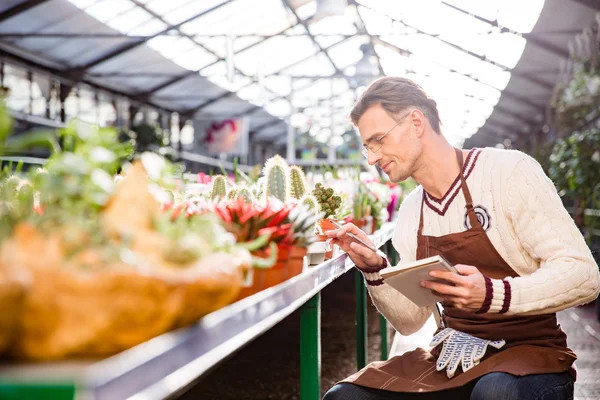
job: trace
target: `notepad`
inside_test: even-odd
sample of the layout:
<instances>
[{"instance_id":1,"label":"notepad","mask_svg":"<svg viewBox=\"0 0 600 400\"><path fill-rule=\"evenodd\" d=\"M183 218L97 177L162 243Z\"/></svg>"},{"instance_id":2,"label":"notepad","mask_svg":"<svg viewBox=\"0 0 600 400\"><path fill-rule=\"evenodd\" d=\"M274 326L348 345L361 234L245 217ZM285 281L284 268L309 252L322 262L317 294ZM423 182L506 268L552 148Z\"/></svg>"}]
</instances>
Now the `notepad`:
<instances>
[{"instance_id":1,"label":"notepad","mask_svg":"<svg viewBox=\"0 0 600 400\"><path fill-rule=\"evenodd\" d=\"M382 270L380 274L386 284L394 288L400 292L415 304L420 307L428 306L444 300L441 297L437 296L429 289L423 288L419 283L424 280L435 281L451 284L448 281L440 279L433 278L429 276L429 272L435 270L446 271L459 273L443 256L437 255L432 257L419 260L394 267L389 267Z\"/></svg>"}]
</instances>

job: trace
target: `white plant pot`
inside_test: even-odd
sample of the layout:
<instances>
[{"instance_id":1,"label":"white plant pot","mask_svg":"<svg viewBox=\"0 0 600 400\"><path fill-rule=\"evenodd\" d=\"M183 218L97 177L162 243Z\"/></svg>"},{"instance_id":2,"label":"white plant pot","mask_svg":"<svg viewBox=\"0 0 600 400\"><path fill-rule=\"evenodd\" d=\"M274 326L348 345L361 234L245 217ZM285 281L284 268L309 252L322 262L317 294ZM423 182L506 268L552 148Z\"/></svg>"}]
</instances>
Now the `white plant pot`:
<instances>
[{"instance_id":1,"label":"white plant pot","mask_svg":"<svg viewBox=\"0 0 600 400\"><path fill-rule=\"evenodd\" d=\"M307 257L309 265L316 265L324 262L325 253L330 249L329 243L325 241L320 242L315 242L308 246L307 251Z\"/></svg>"}]
</instances>

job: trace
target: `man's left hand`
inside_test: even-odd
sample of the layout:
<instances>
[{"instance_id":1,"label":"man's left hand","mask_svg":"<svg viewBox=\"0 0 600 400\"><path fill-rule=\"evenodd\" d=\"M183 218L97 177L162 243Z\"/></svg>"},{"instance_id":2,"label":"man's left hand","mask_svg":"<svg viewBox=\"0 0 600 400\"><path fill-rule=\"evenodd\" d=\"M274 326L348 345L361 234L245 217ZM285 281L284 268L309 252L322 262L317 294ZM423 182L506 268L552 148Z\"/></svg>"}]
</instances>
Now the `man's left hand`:
<instances>
[{"instance_id":1,"label":"man's left hand","mask_svg":"<svg viewBox=\"0 0 600 400\"><path fill-rule=\"evenodd\" d=\"M440 279L453 283L455 286L445 283L429 281L421 281L421 286L431 290L437 295L445 299L444 304L449 304L461 310L475 312L480 310L485 299L486 295L486 288L484 276L476 267L467 265L458 264L454 266L460 274L447 271L430 271L430 277Z\"/></svg>"}]
</instances>

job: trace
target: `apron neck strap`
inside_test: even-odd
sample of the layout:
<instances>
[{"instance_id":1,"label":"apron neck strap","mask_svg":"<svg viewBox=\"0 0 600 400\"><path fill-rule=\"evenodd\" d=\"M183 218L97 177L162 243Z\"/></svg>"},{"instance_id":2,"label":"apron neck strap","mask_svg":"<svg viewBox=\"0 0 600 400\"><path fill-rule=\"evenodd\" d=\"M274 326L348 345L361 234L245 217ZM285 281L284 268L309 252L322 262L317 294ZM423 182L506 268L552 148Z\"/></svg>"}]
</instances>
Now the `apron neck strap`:
<instances>
[{"instance_id":1,"label":"apron neck strap","mask_svg":"<svg viewBox=\"0 0 600 400\"><path fill-rule=\"evenodd\" d=\"M472 198L464 177L463 170L463 155L461 149L455 148L460 170L460 176L462 191L465 198L466 204L467 213L470 220L471 226L472 228L476 228L480 225L475 214L473 204Z\"/></svg>"},{"instance_id":2,"label":"apron neck strap","mask_svg":"<svg viewBox=\"0 0 600 400\"><path fill-rule=\"evenodd\" d=\"M461 182L461 186L463 194L465 198L467 212L471 223L471 227L475 228L480 225L477 219L476 215L474 211L472 198L464 177L463 170L464 165L463 162L463 155L461 150L455 147L455 151L459 168L459 174ZM418 231L418 235L421 236L423 228L423 211L425 200L425 191L423 188L422 203L421 201L420 218Z\"/></svg>"}]
</instances>

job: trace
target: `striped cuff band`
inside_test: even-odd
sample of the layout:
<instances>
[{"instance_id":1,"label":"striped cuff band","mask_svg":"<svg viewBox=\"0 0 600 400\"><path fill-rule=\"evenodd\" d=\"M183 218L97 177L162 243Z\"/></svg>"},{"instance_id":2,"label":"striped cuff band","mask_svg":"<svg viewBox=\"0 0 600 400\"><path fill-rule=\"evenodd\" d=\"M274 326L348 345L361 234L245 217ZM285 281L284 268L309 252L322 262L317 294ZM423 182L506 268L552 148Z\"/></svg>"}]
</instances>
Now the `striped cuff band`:
<instances>
[{"instance_id":1,"label":"striped cuff band","mask_svg":"<svg viewBox=\"0 0 600 400\"><path fill-rule=\"evenodd\" d=\"M478 314L482 314L488 312L492 303L493 295L493 287L492 280L488 277L484 275L486 290L486 295L483 303L480 309L475 313Z\"/></svg>"},{"instance_id":2,"label":"striped cuff band","mask_svg":"<svg viewBox=\"0 0 600 400\"><path fill-rule=\"evenodd\" d=\"M378 286L383 284L383 280L378 272L389 266L387 259L384 257L382 257L383 261L379 266L371 268L366 268L356 267L362 272L366 282L370 286Z\"/></svg>"},{"instance_id":3,"label":"striped cuff band","mask_svg":"<svg viewBox=\"0 0 600 400\"><path fill-rule=\"evenodd\" d=\"M511 302L512 295L511 294L511 287L509 281L505 280L496 279L492 279L492 301L488 312L493 313L505 313L509 310Z\"/></svg>"}]
</instances>

